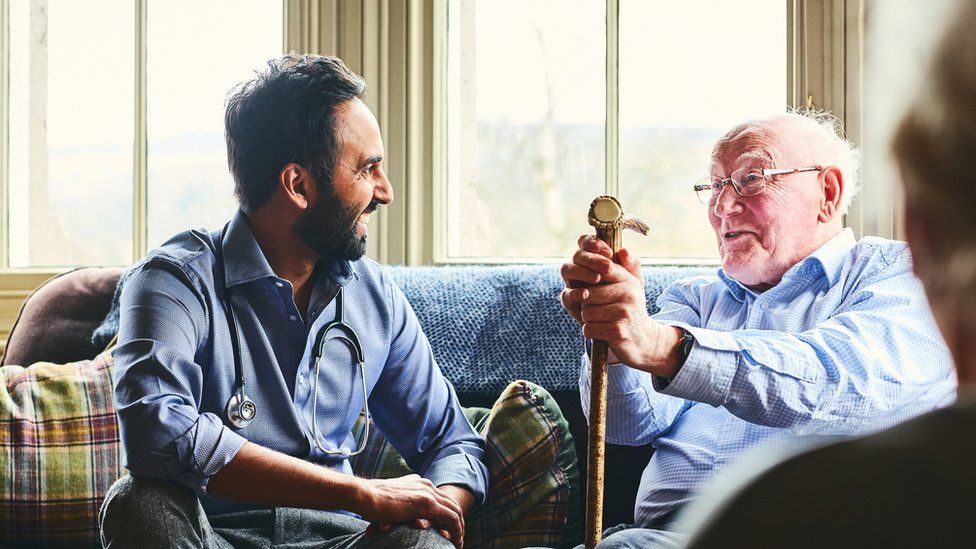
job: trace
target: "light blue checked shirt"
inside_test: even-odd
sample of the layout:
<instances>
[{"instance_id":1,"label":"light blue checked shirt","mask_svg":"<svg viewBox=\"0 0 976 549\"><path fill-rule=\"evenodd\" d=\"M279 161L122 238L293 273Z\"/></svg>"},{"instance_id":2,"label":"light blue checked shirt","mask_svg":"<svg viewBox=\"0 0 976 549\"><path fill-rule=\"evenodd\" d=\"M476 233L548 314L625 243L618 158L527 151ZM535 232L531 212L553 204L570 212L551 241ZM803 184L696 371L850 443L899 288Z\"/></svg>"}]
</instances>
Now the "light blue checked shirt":
<instances>
[{"instance_id":1,"label":"light blue checked shirt","mask_svg":"<svg viewBox=\"0 0 976 549\"><path fill-rule=\"evenodd\" d=\"M481 502L487 486L487 469L482 462L483 442L464 417L451 384L442 376L416 318L402 293L379 265L369 259L317 266L307 322L297 310L290 282L275 275L240 212L230 223L224 245L226 286L233 287L232 299L240 331L246 392L257 405L256 419L242 430L230 427L224 409L236 385L229 328L222 305L223 293L215 289L216 265L213 243L220 234L195 231L178 234L136 267L122 288L119 345L116 350L116 402L126 463L132 475L170 480L197 490L207 513L224 513L251 508L242 504L212 497L205 491L209 479L236 455L245 440L346 473L352 473L348 459L322 453L311 440L311 421L316 421L325 449L357 448L351 430L362 408L361 376L348 347L331 332L325 345L319 377L317 416L312 418L313 364L311 358L316 334L335 317L335 295L339 286L344 287L344 318L359 335L364 353L370 412L377 425L413 469L435 483L467 486Z\"/></svg>"},{"instance_id":2,"label":"light blue checked shirt","mask_svg":"<svg viewBox=\"0 0 976 549\"><path fill-rule=\"evenodd\" d=\"M641 479L635 510L636 525L648 527L691 499L693 492L720 467L763 439L785 441L780 435L853 435L878 430L955 401L956 381L950 354L933 320L920 283L914 275L906 243L866 237L857 243L848 228L789 270L777 286L757 294L719 271L717 277L698 277L673 284L658 299L657 321L687 329L697 340L682 368L668 385L648 374L622 365L609 366L607 442L640 446L651 442L656 449ZM589 412L590 365L584 355L580 381L583 410Z\"/></svg>"}]
</instances>

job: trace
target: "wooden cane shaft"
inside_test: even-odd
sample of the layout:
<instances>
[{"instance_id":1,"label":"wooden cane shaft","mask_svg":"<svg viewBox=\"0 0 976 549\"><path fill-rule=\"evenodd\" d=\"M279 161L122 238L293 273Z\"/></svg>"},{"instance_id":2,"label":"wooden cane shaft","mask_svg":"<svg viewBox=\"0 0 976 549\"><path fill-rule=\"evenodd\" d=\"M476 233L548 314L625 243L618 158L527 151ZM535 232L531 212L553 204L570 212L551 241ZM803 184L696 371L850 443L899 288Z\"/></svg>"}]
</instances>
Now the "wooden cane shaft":
<instances>
[{"instance_id":1,"label":"wooden cane shaft","mask_svg":"<svg viewBox=\"0 0 976 549\"><path fill-rule=\"evenodd\" d=\"M592 549L602 540L602 526L605 467L604 463L605 453L606 407L608 346L606 342L594 339L591 352L591 386L589 419L587 493L585 533L585 548ZM609 245L615 254L620 248L620 229L606 231L597 228L597 236Z\"/></svg>"}]
</instances>

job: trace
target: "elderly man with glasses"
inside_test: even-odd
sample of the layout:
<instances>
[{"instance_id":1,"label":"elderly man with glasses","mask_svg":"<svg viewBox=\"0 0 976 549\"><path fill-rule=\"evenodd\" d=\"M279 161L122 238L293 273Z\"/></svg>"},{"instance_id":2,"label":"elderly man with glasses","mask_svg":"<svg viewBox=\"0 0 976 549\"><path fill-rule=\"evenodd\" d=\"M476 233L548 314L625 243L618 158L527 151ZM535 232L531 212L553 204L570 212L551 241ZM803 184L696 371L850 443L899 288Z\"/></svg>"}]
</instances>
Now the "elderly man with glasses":
<instances>
[{"instance_id":1,"label":"elderly man with glasses","mask_svg":"<svg viewBox=\"0 0 976 549\"><path fill-rule=\"evenodd\" d=\"M565 308L581 325L584 338L606 340L611 350L608 391L607 442L632 445L653 444L656 450L642 477L635 508L635 525L620 525L607 532L601 547L643 547L674 540L679 535L669 531L678 509L692 498L696 489L719 469L754 445L795 444L797 437L859 434L881 429L954 401L956 385L950 355L937 329L905 243L872 237L857 240L842 220L856 191L857 153L838 133L836 119L823 113L791 113L734 127L715 144L711 159L711 176L693 187L702 199L717 241L722 264L716 275L681 281L662 292L655 316L648 313L639 259L623 248L614 258L609 246L591 236L581 236L576 254L561 268L566 287L560 297ZM583 355L580 382L584 410L589 411L590 360Z\"/></svg>"}]
</instances>

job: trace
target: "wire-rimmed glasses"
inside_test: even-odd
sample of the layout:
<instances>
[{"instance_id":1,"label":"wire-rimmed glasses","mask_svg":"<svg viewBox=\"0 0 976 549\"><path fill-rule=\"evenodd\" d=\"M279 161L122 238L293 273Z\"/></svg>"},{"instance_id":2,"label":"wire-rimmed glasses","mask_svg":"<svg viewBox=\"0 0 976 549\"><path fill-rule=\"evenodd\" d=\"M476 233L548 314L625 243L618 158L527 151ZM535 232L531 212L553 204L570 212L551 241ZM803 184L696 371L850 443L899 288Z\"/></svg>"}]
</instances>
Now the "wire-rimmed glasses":
<instances>
[{"instance_id":1,"label":"wire-rimmed glasses","mask_svg":"<svg viewBox=\"0 0 976 549\"><path fill-rule=\"evenodd\" d=\"M701 203L710 206L714 206L725 185L730 183L737 194L744 197L759 195L765 190L768 183L774 176L787 175L815 171L822 171L823 167L815 166L796 168L776 169L742 168L733 172L728 178L706 177L693 186Z\"/></svg>"}]
</instances>

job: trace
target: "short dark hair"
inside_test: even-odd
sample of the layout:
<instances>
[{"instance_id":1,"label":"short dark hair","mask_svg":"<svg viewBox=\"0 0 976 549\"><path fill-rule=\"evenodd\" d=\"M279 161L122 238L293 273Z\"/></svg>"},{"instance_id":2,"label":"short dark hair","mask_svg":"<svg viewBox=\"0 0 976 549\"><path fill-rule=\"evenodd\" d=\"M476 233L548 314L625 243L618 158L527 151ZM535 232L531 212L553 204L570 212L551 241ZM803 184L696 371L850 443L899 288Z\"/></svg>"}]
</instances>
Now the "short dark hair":
<instances>
[{"instance_id":1,"label":"short dark hair","mask_svg":"<svg viewBox=\"0 0 976 549\"><path fill-rule=\"evenodd\" d=\"M228 95L225 111L225 136L229 168L235 180L235 194L243 211L247 214L267 202L275 189L280 171L286 164L294 162L309 170L321 189L331 184L339 144L335 119L335 108L350 100L363 97L366 87L365 81L347 68L339 58L326 56L288 54L268 62L265 70L258 72L255 77L236 86Z\"/></svg>"}]
</instances>

